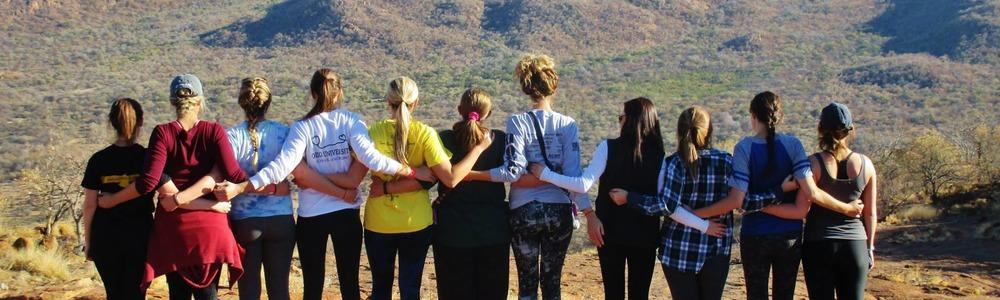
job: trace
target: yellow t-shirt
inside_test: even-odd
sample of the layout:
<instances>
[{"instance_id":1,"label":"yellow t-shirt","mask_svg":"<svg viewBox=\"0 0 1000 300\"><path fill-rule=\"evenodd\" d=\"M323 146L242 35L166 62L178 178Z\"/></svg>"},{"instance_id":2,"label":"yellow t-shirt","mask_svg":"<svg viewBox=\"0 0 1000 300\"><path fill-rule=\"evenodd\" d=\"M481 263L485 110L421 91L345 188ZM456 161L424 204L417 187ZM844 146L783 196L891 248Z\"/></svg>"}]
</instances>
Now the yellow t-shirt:
<instances>
[{"instance_id":1,"label":"yellow t-shirt","mask_svg":"<svg viewBox=\"0 0 1000 300\"><path fill-rule=\"evenodd\" d=\"M433 223L433 214L428 190L421 190L399 194L385 195L367 200L364 215L364 227L369 230L380 233L405 233L414 232L424 229ZM436 131L431 127L416 121L411 121L406 152L408 162L410 167L417 168L423 166L433 167L450 159L451 154L443 145ZM393 150L396 120L383 120L373 124L368 130L377 150L389 157L393 157ZM385 180L392 180L394 176L382 174L374 174Z\"/></svg>"}]
</instances>

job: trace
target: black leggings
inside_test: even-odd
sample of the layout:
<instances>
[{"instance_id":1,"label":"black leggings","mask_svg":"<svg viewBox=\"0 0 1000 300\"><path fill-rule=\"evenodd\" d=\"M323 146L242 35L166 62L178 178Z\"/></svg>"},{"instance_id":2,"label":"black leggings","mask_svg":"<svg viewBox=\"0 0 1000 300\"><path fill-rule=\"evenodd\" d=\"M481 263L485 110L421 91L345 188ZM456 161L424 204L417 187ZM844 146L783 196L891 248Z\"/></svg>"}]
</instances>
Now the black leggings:
<instances>
[{"instance_id":1,"label":"black leggings","mask_svg":"<svg viewBox=\"0 0 1000 300\"><path fill-rule=\"evenodd\" d=\"M821 240L804 242L802 253L803 268L807 288L810 299L834 299L836 293L836 299L864 299L864 292L869 268L871 261L869 257L865 240Z\"/></svg>"},{"instance_id":2,"label":"black leggings","mask_svg":"<svg viewBox=\"0 0 1000 300\"><path fill-rule=\"evenodd\" d=\"M296 226L296 237L302 270L304 287L303 299L322 299L325 280L325 262L328 236L332 241L337 268L337 273L340 285L341 299L353 300L360 299L359 276L360 260L363 232L358 209L345 209L313 217L300 217Z\"/></svg>"},{"instance_id":3,"label":"black leggings","mask_svg":"<svg viewBox=\"0 0 1000 300\"><path fill-rule=\"evenodd\" d=\"M243 275L239 280L239 299L259 299L261 291L261 279L260 272L262 264L265 272L268 299L278 300L289 299L289 274L295 243L295 226L293 217L289 215L281 215L266 217L254 217L232 221L233 231L237 241L246 250L242 262L244 269Z\"/></svg>"},{"instance_id":4,"label":"black leggings","mask_svg":"<svg viewBox=\"0 0 1000 300\"><path fill-rule=\"evenodd\" d=\"M470 247L456 247L435 243L433 247L435 268L437 276L437 289L439 299L444 300L470 299L497 300L507 299L508 293L510 248L508 243L490 246Z\"/></svg>"},{"instance_id":5,"label":"black leggings","mask_svg":"<svg viewBox=\"0 0 1000 300\"><path fill-rule=\"evenodd\" d=\"M89 253L103 282L106 293L106 299L113 300L145 299L145 291L141 287L145 269L149 231L147 226L147 230L138 230L134 232L118 229L108 228L94 234L110 234L123 235L116 239L112 239L108 241L93 241L92 247L95 248Z\"/></svg>"},{"instance_id":6,"label":"black leggings","mask_svg":"<svg viewBox=\"0 0 1000 300\"><path fill-rule=\"evenodd\" d=\"M626 263L628 267L628 298L634 300L648 299L650 286L656 259L656 247L629 246L616 244L606 244L597 249L604 286L604 299L625 299L626 283Z\"/></svg>"},{"instance_id":7,"label":"black leggings","mask_svg":"<svg viewBox=\"0 0 1000 300\"><path fill-rule=\"evenodd\" d=\"M700 271L696 273L690 272L683 272L663 265L663 270L673 299L691 299L695 300L718 299L722 298L723 293L729 270L730 260L730 255L715 255L707 258Z\"/></svg>"},{"instance_id":8,"label":"black leggings","mask_svg":"<svg viewBox=\"0 0 1000 300\"><path fill-rule=\"evenodd\" d=\"M170 300L190 300L192 297L196 300L217 300L217 288L220 278L221 272L218 272L213 282L204 288L194 288L187 283L180 274L176 272L166 274L166 281L168 285Z\"/></svg>"},{"instance_id":9,"label":"black leggings","mask_svg":"<svg viewBox=\"0 0 1000 300\"><path fill-rule=\"evenodd\" d=\"M802 253L801 244L802 240L800 231L795 233L752 236L742 236L740 242L741 255L746 283L747 299L754 300L763 300L768 299L768 280L773 270L772 292L774 300L793 300L799 265Z\"/></svg>"}]
</instances>

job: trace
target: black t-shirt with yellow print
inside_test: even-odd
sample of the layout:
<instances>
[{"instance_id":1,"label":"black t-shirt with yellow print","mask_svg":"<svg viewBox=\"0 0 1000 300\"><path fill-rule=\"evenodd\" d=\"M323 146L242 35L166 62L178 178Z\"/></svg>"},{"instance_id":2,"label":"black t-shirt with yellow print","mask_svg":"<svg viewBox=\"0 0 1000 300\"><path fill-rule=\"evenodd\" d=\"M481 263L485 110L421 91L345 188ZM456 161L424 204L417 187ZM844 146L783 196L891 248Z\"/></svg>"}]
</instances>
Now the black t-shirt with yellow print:
<instances>
[{"instance_id":1,"label":"black t-shirt with yellow print","mask_svg":"<svg viewBox=\"0 0 1000 300\"><path fill-rule=\"evenodd\" d=\"M81 186L87 189L95 190L105 193L115 193L125 188L139 176L146 154L146 150L142 145L134 144L129 146L121 146L111 145L94 154L88 162ZM153 203L153 192L120 204L112 208L108 209L97 207L92 224L92 237L93 241L91 250L97 250L98 244L116 243L122 239L145 239L152 221Z\"/></svg>"}]
</instances>

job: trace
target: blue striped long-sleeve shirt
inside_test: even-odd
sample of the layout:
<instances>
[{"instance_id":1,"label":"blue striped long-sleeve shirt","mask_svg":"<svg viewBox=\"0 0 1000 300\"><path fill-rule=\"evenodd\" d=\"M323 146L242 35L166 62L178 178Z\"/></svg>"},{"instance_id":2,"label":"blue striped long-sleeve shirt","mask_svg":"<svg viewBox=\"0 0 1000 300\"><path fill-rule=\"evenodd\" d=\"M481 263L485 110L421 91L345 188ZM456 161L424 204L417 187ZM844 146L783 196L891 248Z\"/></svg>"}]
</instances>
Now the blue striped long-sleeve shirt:
<instances>
[{"instance_id":1,"label":"blue striped long-sleeve shirt","mask_svg":"<svg viewBox=\"0 0 1000 300\"><path fill-rule=\"evenodd\" d=\"M787 193L781 192L781 184L786 177L791 174L797 179L804 179L812 176L810 163L801 142L793 136L779 133L774 136L774 152L772 156L773 161L769 161L767 140L756 137L745 137L735 146L733 154L733 176L729 182L730 186L750 194L766 191L778 194L777 198L770 201L761 201L747 197L744 201L744 207L749 213L743 218L741 235L756 235L777 234L802 231L802 220L792 220L784 219L761 212L754 212L768 205L782 203L794 203L795 192Z\"/></svg>"}]
</instances>

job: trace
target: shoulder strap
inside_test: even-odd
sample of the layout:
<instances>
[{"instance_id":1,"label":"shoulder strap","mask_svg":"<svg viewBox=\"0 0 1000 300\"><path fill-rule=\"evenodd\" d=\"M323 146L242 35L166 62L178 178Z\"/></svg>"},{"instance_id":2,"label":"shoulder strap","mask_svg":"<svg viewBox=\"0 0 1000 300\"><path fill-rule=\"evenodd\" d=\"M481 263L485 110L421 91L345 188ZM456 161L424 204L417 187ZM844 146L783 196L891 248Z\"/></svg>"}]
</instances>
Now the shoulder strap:
<instances>
[{"instance_id":1,"label":"shoulder strap","mask_svg":"<svg viewBox=\"0 0 1000 300\"><path fill-rule=\"evenodd\" d=\"M816 159L817 160L819 167L820 165L821 178L829 177L831 176L828 171L825 162L821 153L817 153L813 155Z\"/></svg>"},{"instance_id":2,"label":"shoulder strap","mask_svg":"<svg viewBox=\"0 0 1000 300\"><path fill-rule=\"evenodd\" d=\"M549 169L553 171L560 172L561 170L557 169L549 160L547 156L546 146L544 136L538 119L535 115L533 111L529 111L528 114L532 121L536 137L539 143L541 155L543 159L545 164Z\"/></svg>"}]
</instances>

